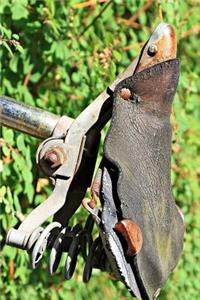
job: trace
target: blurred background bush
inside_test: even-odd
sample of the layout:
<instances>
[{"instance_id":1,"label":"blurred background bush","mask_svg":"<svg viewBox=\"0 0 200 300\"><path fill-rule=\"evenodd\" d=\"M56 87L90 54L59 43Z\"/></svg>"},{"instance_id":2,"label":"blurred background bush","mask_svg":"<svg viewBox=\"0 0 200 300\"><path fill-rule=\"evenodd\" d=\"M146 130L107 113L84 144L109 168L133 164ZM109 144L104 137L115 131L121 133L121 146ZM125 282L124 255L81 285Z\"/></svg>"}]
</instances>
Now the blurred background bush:
<instances>
[{"instance_id":1,"label":"blurred background bush","mask_svg":"<svg viewBox=\"0 0 200 300\"><path fill-rule=\"evenodd\" d=\"M180 262L168 281L159 298L163 300L200 300L200 191L199 187L200 165L200 157L197 156L200 144L200 122L199 96L200 86L199 49L200 15L198 10L200 2L197 0L177 1L129 0L114 0L108 6L108 1L102 0L97 1L37 0L1 0L0 5L1 20L0 27L1 94L13 97L28 104L43 108L60 115L66 114L75 118L118 74L124 70L137 55L152 31L162 19L175 27L178 39L178 56L181 61L181 76L173 108L172 175L173 193L178 205L182 208L186 223L186 229L184 249ZM47 256L36 271L30 270L28 256L24 251L4 246L5 232L17 223L14 217L14 211L19 211L26 215L36 206L47 198L51 190L50 182L35 168L35 155L39 140L3 127L0 142L2 152L0 164L1 178L1 241L2 245L1 258L1 300L16 299L28 300L33 299L71 299L75 300L88 299L96 300L105 299L132 299L122 284L112 281L107 274L94 271L91 281L86 285L82 283L83 260L79 258L77 271L72 279L68 282L63 279L63 261L56 275L51 278L47 272ZM73 221L84 221L85 213L81 208Z\"/></svg>"}]
</instances>

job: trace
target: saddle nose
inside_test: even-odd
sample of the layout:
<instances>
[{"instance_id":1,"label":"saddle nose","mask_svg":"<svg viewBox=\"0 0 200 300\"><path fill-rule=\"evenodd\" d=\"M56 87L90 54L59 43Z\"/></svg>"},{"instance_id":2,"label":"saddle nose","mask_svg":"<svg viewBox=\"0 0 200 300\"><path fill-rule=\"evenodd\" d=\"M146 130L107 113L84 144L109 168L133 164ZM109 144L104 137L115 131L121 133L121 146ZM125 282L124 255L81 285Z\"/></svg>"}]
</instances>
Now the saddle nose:
<instances>
[{"instance_id":1,"label":"saddle nose","mask_svg":"<svg viewBox=\"0 0 200 300\"><path fill-rule=\"evenodd\" d=\"M135 72L139 72L156 64L168 60L176 58L177 47L176 34L174 29L171 25L161 22L157 27L152 34L150 38L146 44L145 45L141 54L138 65Z\"/></svg>"}]
</instances>

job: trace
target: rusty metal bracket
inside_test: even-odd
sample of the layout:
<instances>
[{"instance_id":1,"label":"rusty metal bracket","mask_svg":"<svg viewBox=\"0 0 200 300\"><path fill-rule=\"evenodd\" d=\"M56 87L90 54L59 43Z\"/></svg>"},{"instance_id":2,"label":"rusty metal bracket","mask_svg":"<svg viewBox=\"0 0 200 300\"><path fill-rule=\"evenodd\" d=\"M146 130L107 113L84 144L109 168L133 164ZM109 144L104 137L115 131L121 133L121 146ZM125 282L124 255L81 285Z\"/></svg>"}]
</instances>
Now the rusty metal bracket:
<instances>
[{"instance_id":1,"label":"rusty metal bracket","mask_svg":"<svg viewBox=\"0 0 200 300\"><path fill-rule=\"evenodd\" d=\"M53 191L49 198L33 210L25 219L21 224L18 229L11 228L7 234L6 243L23 249L27 249L31 236L47 219L55 214L64 206L71 183L80 165L86 140L90 135L94 134L92 130L93 129L100 132L111 116L112 104L112 97L105 91L98 96L74 121L68 118L62 117L62 119L58 120L52 131L52 136L43 142L39 147L37 154L37 162L42 165L43 170L55 180L55 186ZM44 155L53 149L63 149L64 157L59 168L51 170L44 167ZM110 86L109 88L111 92L120 80L134 73L133 72L138 62L138 57L127 69L124 73L117 77L115 81ZM55 221L62 223L66 222L61 218L66 210L66 205L60 213L55 217ZM6 123L4 117L4 124Z\"/></svg>"}]
</instances>

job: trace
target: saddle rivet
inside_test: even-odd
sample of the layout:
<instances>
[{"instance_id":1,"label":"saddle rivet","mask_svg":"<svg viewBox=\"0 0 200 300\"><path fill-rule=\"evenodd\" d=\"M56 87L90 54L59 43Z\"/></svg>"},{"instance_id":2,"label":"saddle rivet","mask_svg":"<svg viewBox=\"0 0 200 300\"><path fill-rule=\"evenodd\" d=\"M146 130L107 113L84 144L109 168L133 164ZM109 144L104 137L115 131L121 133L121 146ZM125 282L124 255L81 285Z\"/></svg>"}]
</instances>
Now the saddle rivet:
<instances>
[{"instance_id":1,"label":"saddle rivet","mask_svg":"<svg viewBox=\"0 0 200 300\"><path fill-rule=\"evenodd\" d=\"M127 99L128 101L131 96L131 91L127 88L122 88L120 91L120 96L122 99L127 101Z\"/></svg>"},{"instance_id":2,"label":"saddle rivet","mask_svg":"<svg viewBox=\"0 0 200 300\"><path fill-rule=\"evenodd\" d=\"M139 253L142 247L143 242L142 233L141 229L140 228L135 222L130 219L124 219L114 225L115 230L121 234L125 239L127 243L127 248L126 255L129 256L133 256Z\"/></svg>"},{"instance_id":3,"label":"saddle rivet","mask_svg":"<svg viewBox=\"0 0 200 300\"><path fill-rule=\"evenodd\" d=\"M155 44L151 44L148 49L147 51L148 55L152 57L153 56L157 53L158 50L156 45Z\"/></svg>"}]
</instances>

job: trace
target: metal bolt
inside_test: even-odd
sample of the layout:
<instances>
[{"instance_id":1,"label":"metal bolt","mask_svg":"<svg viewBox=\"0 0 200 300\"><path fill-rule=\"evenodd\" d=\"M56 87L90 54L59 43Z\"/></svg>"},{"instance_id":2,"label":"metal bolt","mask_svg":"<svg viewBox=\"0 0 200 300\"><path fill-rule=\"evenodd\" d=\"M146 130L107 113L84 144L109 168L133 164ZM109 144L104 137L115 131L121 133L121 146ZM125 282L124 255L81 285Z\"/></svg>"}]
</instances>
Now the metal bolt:
<instances>
[{"instance_id":1,"label":"metal bolt","mask_svg":"<svg viewBox=\"0 0 200 300\"><path fill-rule=\"evenodd\" d=\"M120 96L122 99L127 101L127 99L128 101L131 96L131 91L127 88L122 88L120 91Z\"/></svg>"},{"instance_id":2,"label":"metal bolt","mask_svg":"<svg viewBox=\"0 0 200 300\"><path fill-rule=\"evenodd\" d=\"M63 164L64 162L64 155L61 149L57 148L53 148L55 149L52 149L46 152L44 156L44 160L46 160L51 164L51 168L55 168Z\"/></svg>"},{"instance_id":3,"label":"metal bolt","mask_svg":"<svg viewBox=\"0 0 200 300\"><path fill-rule=\"evenodd\" d=\"M151 44L148 49L147 52L148 55L150 56L154 56L157 52L158 50L156 45L155 44Z\"/></svg>"}]
</instances>

